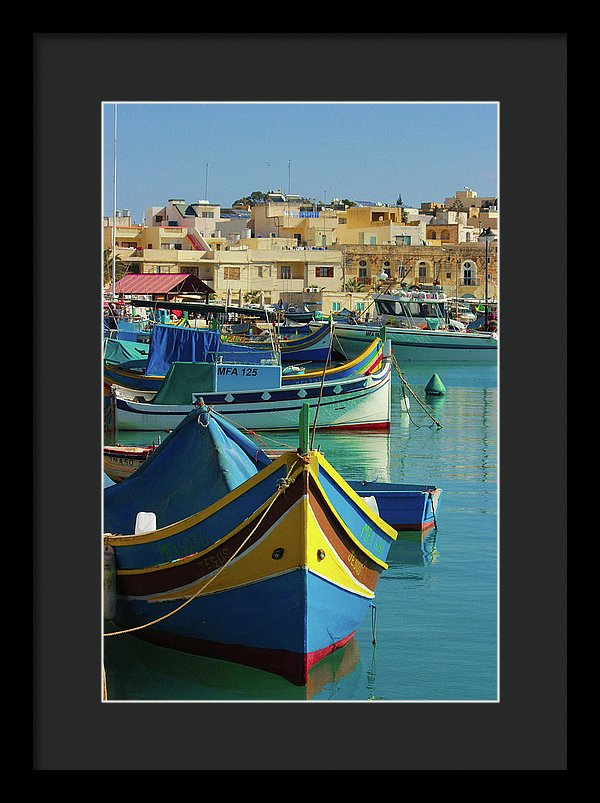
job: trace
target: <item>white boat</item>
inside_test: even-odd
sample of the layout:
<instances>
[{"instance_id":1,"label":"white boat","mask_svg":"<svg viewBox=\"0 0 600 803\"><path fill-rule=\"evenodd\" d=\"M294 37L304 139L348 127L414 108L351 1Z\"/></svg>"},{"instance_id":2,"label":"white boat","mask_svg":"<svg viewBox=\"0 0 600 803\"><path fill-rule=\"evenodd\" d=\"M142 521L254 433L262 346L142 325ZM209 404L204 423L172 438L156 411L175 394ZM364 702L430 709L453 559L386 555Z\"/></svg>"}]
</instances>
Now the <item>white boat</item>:
<instances>
[{"instance_id":1,"label":"white boat","mask_svg":"<svg viewBox=\"0 0 600 803\"><path fill-rule=\"evenodd\" d=\"M442 293L411 292L400 291L380 295L373 298L372 306L374 311L367 322L351 321L334 323L334 345L350 360L364 349L365 345L377 337L391 341L395 357L402 364L409 362L471 362L475 361L492 362L497 361L498 333L468 330L465 324L449 317L446 296Z\"/></svg>"},{"instance_id":2,"label":"white boat","mask_svg":"<svg viewBox=\"0 0 600 803\"><path fill-rule=\"evenodd\" d=\"M250 430L294 430L298 428L299 412L304 402L310 405L312 427L316 418L318 428L341 430L389 430L391 418L391 348L387 343L387 354L377 369L367 375L362 374L320 382L299 380L292 385L281 384L281 365L243 365L230 363L202 364L174 363L163 386L150 402L126 398L116 390L116 416L118 430L158 431L174 429L195 406L203 403L238 426ZM407 399L402 409L408 410Z\"/></svg>"}]
</instances>

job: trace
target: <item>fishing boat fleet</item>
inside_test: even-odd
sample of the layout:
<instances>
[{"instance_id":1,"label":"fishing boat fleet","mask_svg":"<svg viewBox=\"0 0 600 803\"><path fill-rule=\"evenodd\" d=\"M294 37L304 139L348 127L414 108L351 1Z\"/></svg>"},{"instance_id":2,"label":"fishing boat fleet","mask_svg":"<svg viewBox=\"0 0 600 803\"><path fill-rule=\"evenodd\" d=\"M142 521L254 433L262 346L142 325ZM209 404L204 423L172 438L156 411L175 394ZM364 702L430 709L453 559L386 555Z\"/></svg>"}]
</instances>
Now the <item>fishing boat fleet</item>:
<instances>
[{"instance_id":1,"label":"fishing boat fleet","mask_svg":"<svg viewBox=\"0 0 600 803\"><path fill-rule=\"evenodd\" d=\"M291 335L283 327L269 328L261 334L164 322L141 326L124 320L105 333L103 367L105 410L111 405L116 431L162 432L157 442L140 446L113 444L104 446L104 638L129 633L158 645L251 666L280 676L297 686L307 686L311 670L328 655L347 646L364 620L398 533L423 535L437 528L442 490L434 485L346 480L313 443L317 429L388 432L391 425L391 388L393 367L428 350L444 359L472 359L496 354L496 332L474 333L451 327L443 299L392 295L375 299L375 319L367 323L320 320L304 324ZM258 432L297 431L298 447L268 452L253 437ZM403 394L401 414L409 412L409 394Z\"/></svg>"}]
</instances>

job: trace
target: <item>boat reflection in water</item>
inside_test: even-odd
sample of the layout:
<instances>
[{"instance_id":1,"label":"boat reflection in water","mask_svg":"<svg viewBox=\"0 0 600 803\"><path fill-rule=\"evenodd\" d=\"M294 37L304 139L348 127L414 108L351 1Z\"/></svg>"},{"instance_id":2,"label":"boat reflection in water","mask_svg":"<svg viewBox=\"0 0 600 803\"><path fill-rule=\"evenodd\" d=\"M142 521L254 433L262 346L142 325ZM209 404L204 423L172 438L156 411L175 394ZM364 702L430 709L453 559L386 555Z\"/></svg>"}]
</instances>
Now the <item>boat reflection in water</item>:
<instances>
[{"instance_id":1,"label":"boat reflection in water","mask_svg":"<svg viewBox=\"0 0 600 803\"><path fill-rule=\"evenodd\" d=\"M310 670L307 685L303 687L297 686L274 674L235 663L207 658L153 645L128 635L124 635L116 639L109 639L105 645L104 658L106 671L107 703L137 700L164 701L218 701L229 702L255 700L260 701L300 701L340 699L339 682L349 677L358 666L360 659L359 646L355 637L343 648L327 656ZM352 692L347 699L354 699ZM360 680L356 672L356 684Z\"/></svg>"},{"instance_id":2,"label":"boat reflection in water","mask_svg":"<svg viewBox=\"0 0 600 803\"><path fill-rule=\"evenodd\" d=\"M432 528L424 534L413 532L398 532L398 537L392 545L388 554L387 560L389 568L400 568L404 566L420 566L429 565L437 562L439 558L439 552L437 546L437 528Z\"/></svg>"},{"instance_id":3,"label":"boat reflection in water","mask_svg":"<svg viewBox=\"0 0 600 803\"><path fill-rule=\"evenodd\" d=\"M357 433L326 431L316 433L315 445L328 459L335 460L344 465L342 473L346 481L355 480L362 480L374 482L391 482L390 469L390 439L388 433L366 432ZM352 460L347 459L348 454L352 454ZM345 455L346 459L342 460Z\"/></svg>"}]
</instances>

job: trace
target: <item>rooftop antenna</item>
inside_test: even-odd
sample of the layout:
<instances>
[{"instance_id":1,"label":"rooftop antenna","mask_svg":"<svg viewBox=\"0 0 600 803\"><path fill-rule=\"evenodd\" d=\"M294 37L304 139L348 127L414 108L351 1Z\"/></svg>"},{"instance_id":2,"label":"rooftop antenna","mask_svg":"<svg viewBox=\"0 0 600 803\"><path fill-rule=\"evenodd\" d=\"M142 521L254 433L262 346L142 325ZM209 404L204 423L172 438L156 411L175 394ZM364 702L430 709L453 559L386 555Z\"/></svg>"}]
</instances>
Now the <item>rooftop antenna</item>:
<instances>
[{"instance_id":1,"label":"rooftop antenna","mask_svg":"<svg viewBox=\"0 0 600 803\"><path fill-rule=\"evenodd\" d=\"M204 197L207 201L208 199L208 173L209 165L210 164L206 163L205 180L205 192Z\"/></svg>"}]
</instances>

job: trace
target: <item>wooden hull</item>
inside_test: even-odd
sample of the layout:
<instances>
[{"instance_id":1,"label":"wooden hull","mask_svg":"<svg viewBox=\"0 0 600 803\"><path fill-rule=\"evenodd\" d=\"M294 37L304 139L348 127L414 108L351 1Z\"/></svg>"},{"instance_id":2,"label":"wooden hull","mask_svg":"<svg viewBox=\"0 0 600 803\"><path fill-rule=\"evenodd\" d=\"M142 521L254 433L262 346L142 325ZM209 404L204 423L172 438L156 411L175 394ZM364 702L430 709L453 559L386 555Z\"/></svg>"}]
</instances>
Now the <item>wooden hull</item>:
<instances>
[{"instance_id":1,"label":"wooden hull","mask_svg":"<svg viewBox=\"0 0 600 803\"><path fill-rule=\"evenodd\" d=\"M388 361L377 373L324 384L322 392L319 383L313 382L268 390L195 394L198 398L186 405L162 405L151 402L137 402L117 395L117 429L155 431L174 429L193 408L195 402L202 398L205 404L226 417L237 426L251 430L297 430L299 413L304 401L310 405L312 421L318 408L318 427L324 429L355 429L363 431L376 430L388 431L390 427L391 405L391 366Z\"/></svg>"},{"instance_id":2,"label":"wooden hull","mask_svg":"<svg viewBox=\"0 0 600 803\"><path fill-rule=\"evenodd\" d=\"M438 525L438 511L443 491L433 486L421 486L405 484L358 482L350 482L353 489L364 499L374 499L377 510L380 516L398 531L424 533Z\"/></svg>"},{"instance_id":3,"label":"wooden hull","mask_svg":"<svg viewBox=\"0 0 600 803\"><path fill-rule=\"evenodd\" d=\"M104 446L104 471L114 482L119 482L127 478L139 468L155 448L154 446L137 447L123 446Z\"/></svg>"},{"instance_id":4,"label":"wooden hull","mask_svg":"<svg viewBox=\"0 0 600 803\"><path fill-rule=\"evenodd\" d=\"M492 333L458 332L414 329L404 329L385 327L385 337L391 341L394 354L401 365L407 362L493 362L497 361L498 340L496 335ZM350 359L360 353L373 338L381 336L381 329L362 326L336 324L335 329L335 341L346 357Z\"/></svg>"},{"instance_id":5,"label":"wooden hull","mask_svg":"<svg viewBox=\"0 0 600 803\"><path fill-rule=\"evenodd\" d=\"M156 376L146 375L140 371L134 371L115 365L104 363L104 386L107 390L114 385L122 397L133 398L141 396L150 401L159 391L165 380L165 376ZM325 370L325 381L346 379L356 375L369 375L380 369L383 359L383 349L381 341L376 337L365 343L360 352L343 364L331 366ZM323 369L309 369L300 374L282 375L281 386L285 387L310 382L321 384Z\"/></svg>"},{"instance_id":6,"label":"wooden hull","mask_svg":"<svg viewBox=\"0 0 600 803\"><path fill-rule=\"evenodd\" d=\"M346 645L365 619L381 573L387 568L386 557L397 534L352 489L319 452L302 456L289 451L209 508L175 524L141 535L105 535L105 543L114 549L116 560L117 611L115 623L143 639L172 648L241 663L280 675L296 685L307 685L310 669L325 657Z\"/></svg>"},{"instance_id":7,"label":"wooden hull","mask_svg":"<svg viewBox=\"0 0 600 803\"><path fill-rule=\"evenodd\" d=\"M330 325L326 323L305 335L299 336L292 336L287 339L278 339L278 347L283 363L293 363L309 361L324 362L333 355L338 356L332 342L333 331ZM248 338L230 336L224 339L230 343L240 344L244 346L270 352L271 344L267 341L258 343Z\"/></svg>"}]
</instances>

